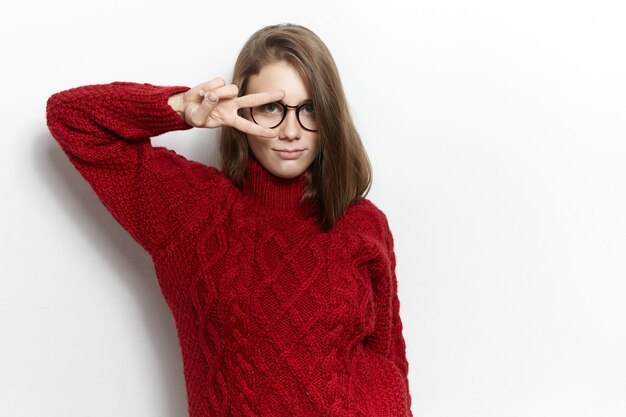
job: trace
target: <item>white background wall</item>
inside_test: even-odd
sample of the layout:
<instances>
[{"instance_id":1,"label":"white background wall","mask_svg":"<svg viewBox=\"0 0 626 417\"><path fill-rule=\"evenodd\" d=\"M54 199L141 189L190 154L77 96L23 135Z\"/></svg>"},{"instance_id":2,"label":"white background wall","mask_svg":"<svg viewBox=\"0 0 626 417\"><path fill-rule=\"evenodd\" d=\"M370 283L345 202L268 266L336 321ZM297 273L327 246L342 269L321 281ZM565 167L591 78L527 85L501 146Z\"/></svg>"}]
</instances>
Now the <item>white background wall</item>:
<instances>
[{"instance_id":1,"label":"white background wall","mask_svg":"<svg viewBox=\"0 0 626 417\"><path fill-rule=\"evenodd\" d=\"M237 53L248 35L264 25L288 21L306 25L322 36L337 60L353 113L374 165L375 181L370 197L387 213L396 241L401 308L408 351L414 414L425 417L591 416L626 417L626 4L620 0L573 1L569 0L384 2L340 1L100 1L59 0L51 2L16 2L0 16L2 116L0 232L0 417L184 416L187 411L181 364L173 323L155 281L150 259L114 222L53 141L45 125L45 101L50 94L73 86L118 80L193 85L218 75L228 78ZM194 159L214 164L215 132L192 131L169 134L156 140Z\"/></svg>"}]
</instances>

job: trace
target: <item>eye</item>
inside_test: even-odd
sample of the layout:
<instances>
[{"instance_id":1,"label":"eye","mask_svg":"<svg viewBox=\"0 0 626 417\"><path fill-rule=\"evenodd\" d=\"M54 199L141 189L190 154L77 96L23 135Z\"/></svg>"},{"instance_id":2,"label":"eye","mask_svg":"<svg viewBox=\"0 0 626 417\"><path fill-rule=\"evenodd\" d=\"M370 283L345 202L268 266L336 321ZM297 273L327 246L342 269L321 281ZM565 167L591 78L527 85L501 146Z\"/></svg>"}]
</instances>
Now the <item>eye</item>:
<instances>
[{"instance_id":1,"label":"eye","mask_svg":"<svg viewBox=\"0 0 626 417\"><path fill-rule=\"evenodd\" d=\"M307 114L312 114L315 112L313 103L311 102L307 103L305 103L302 108L302 111Z\"/></svg>"},{"instance_id":2,"label":"eye","mask_svg":"<svg viewBox=\"0 0 626 417\"><path fill-rule=\"evenodd\" d=\"M267 113L275 113L280 112L280 109L277 103L273 102L275 103L270 103L263 106L263 111Z\"/></svg>"}]
</instances>

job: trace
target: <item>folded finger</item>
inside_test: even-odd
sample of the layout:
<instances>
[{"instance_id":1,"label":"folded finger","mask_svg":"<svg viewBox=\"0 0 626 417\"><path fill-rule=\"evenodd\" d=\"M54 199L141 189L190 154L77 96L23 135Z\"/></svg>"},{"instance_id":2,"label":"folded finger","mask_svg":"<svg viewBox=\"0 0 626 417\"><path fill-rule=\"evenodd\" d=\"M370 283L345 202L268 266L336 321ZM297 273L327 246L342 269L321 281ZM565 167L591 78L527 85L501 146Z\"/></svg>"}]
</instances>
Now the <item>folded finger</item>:
<instances>
[{"instance_id":1,"label":"folded finger","mask_svg":"<svg viewBox=\"0 0 626 417\"><path fill-rule=\"evenodd\" d=\"M216 77L216 78L201 84L196 87L199 91L200 95L204 96L208 91L216 89L225 85L225 83L224 79L220 77Z\"/></svg>"},{"instance_id":2,"label":"folded finger","mask_svg":"<svg viewBox=\"0 0 626 417\"><path fill-rule=\"evenodd\" d=\"M220 99L233 98L237 97L239 91L237 86L233 84L229 84L227 85L221 86L210 91L212 93L216 94Z\"/></svg>"}]
</instances>

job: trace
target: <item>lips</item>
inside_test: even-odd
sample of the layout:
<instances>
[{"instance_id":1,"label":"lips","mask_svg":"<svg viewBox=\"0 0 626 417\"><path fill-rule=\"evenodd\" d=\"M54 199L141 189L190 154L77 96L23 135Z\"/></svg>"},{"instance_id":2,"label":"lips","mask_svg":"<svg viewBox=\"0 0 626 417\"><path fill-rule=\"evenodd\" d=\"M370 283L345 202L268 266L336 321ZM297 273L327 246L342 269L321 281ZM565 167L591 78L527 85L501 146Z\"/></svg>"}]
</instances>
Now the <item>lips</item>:
<instances>
[{"instance_id":1,"label":"lips","mask_svg":"<svg viewBox=\"0 0 626 417\"><path fill-rule=\"evenodd\" d=\"M298 158L304 154L305 149L273 149L278 155L280 158L289 160Z\"/></svg>"}]
</instances>

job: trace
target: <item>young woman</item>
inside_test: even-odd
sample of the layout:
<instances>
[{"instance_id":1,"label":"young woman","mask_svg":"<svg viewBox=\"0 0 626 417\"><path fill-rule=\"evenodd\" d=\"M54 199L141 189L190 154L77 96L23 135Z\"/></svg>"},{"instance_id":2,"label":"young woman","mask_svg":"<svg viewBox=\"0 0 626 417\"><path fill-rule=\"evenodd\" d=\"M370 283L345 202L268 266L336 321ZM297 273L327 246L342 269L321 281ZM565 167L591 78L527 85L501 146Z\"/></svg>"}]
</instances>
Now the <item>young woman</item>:
<instances>
[{"instance_id":1,"label":"young woman","mask_svg":"<svg viewBox=\"0 0 626 417\"><path fill-rule=\"evenodd\" d=\"M48 127L74 165L88 181L109 211L153 257L159 284L174 317L182 350L190 417L411 416L407 361L399 311L393 242L385 216L365 197L371 182L369 162L349 114L340 79L330 52L314 33L299 25L277 25L258 30L245 44L236 63L232 85L218 78L193 88L126 83L86 86L55 94L47 102ZM170 150L150 146L150 138L166 132L194 127L222 127L220 147L222 171L186 159Z\"/></svg>"}]
</instances>

